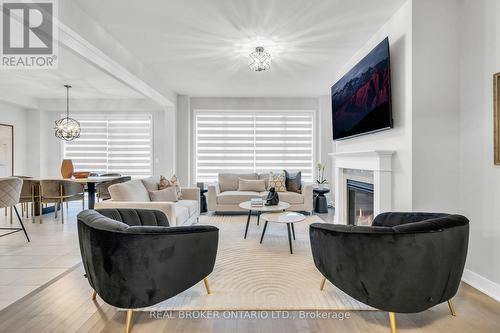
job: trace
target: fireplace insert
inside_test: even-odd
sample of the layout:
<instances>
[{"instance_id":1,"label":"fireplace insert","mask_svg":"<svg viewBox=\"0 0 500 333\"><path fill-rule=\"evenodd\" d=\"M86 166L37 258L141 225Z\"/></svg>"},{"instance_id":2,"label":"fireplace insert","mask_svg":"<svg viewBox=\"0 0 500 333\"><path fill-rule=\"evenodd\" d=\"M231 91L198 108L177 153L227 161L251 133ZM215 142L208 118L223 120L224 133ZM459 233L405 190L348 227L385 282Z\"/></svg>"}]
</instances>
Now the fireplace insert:
<instances>
[{"instance_id":1,"label":"fireplace insert","mask_svg":"<svg viewBox=\"0 0 500 333\"><path fill-rule=\"evenodd\" d=\"M353 225L371 225L374 218L374 194L373 184L347 179L348 205L348 224Z\"/></svg>"}]
</instances>

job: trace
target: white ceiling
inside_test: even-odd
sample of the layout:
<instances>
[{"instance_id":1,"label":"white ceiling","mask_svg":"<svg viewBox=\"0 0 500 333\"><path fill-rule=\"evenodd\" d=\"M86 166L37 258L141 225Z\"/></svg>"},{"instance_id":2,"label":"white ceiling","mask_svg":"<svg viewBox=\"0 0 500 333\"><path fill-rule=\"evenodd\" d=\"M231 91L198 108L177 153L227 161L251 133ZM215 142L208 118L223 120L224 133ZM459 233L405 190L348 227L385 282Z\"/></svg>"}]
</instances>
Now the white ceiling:
<instances>
[{"instance_id":1,"label":"white ceiling","mask_svg":"<svg viewBox=\"0 0 500 333\"><path fill-rule=\"evenodd\" d=\"M242 97L285 97L314 96L328 94L336 73L342 66L406 0L148 0L136 1L110 0L77 0L81 8L95 19L110 33L151 70L157 73L176 93L197 96ZM251 72L247 65L248 53L261 44L268 49L272 57L271 69L266 72Z\"/></svg>"},{"instance_id":2,"label":"white ceiling","mask_svg":"<svg viewBox=\"0 0 500 333\"><path fill-rule=\"evenodd\" d=\"M58 68L51 70L2 70L0 73L0 90L3 95L8 94L12 94L21 95L36 99L57 98L65 98L66 91L63 85L68 83L73 87L70 92L70 98L82 98L87 99L97 98L101 99L136 98L145 98L142 95L84 60L70 51L60 47Z\"/></svg>"}]
</instances>

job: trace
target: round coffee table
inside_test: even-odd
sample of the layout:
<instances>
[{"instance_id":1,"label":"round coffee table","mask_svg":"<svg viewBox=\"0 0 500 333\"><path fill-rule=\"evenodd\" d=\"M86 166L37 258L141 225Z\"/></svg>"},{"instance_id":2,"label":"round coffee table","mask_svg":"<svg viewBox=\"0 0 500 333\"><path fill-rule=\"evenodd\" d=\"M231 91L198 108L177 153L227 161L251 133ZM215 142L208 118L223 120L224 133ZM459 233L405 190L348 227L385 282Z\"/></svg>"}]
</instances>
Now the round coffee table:
<instances>
[{"instance_id":1,"label":"round coffee table","mask_svg":"<svg viewBox=\"0 0 500 333\"><path fill-rule=\"evenodd\" d=\"M248 210L248 216L245 230L244 239L246 239L247 234L251 215L252 211L256 211L258 213L257 218L257 226L259 223L260 217L262 212L279 212L284 211L290 207L290 204L286 202L280 201L278 205L272 206L253 206L251 205L251 201L246 201L239 204L239 207L243 209Z\"/></svg>"},{"instance_id":2,"label":"round coffee table","mask_svg":"<svg viewBox=\"0 0 500 333\"><path fill-rule=\"evenodd\" d=\"M294 241L295 239L294 223L300 222L305 220L305 216L303 214L295 212L283 212L281 213L270 213L262 214L261 218L265 221L265 222L261 238L260 243L262 243L267 226L268 222L275 223L282 223L286 224L288 233L289 245L290 249L290 253L293 254L292 245L292 241L291 232L293 233L293 237Z\"/></svg>"}]
</instances>

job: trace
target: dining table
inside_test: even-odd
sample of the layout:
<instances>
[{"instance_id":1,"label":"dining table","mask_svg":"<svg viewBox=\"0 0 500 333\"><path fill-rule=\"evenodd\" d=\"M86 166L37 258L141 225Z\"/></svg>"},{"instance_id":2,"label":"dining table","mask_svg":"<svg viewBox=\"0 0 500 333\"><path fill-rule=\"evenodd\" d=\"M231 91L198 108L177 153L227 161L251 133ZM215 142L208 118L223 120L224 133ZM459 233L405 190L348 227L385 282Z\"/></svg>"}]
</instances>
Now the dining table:
<instances>
[{"instance_id":1,"label":"dining table","mask_svg":"<svg viewBox=\"0 0 500 333\"><path fill-rule=\"evenodd\" d=\"M85 178L61 178L55 177L29 178L32 180L61 180L72 181L81 184L86 185L88 196L88 209L94 209L96 198L96 184L112 181L116 179L121 178L121 176L92 176ZM52 210L48 210L47 212L54 211ZM43 212L45 215L45 208ZM35 211L38 212L38 209Z\"/></svg>"},{"instance_id":2,"label":"dining table","mask_svg":"<svg viewBox=\"0 0 500 333\"><path fill-rule=\"evenodd\" d=\"M94 209L96 197L96 184L112 181L116 179L121 178L121 176L94 176L92 177L84 178L80 178L64 179L66 180L70 180L87 186L88 200L88 209Z\"/></svg>"}]
</instances>

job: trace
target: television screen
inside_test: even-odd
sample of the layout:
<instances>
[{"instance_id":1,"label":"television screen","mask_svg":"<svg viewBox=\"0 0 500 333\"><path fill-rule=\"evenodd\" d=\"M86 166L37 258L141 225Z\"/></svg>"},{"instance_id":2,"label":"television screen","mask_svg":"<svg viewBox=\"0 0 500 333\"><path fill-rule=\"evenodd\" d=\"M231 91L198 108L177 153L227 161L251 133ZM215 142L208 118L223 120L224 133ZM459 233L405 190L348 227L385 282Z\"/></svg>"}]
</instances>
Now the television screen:
<instances>
[{"instance_id":1,"label":"television screen","mask_svg":"<svg viewBox=\"0 0 500 333\"><path fill-rule=\"evenodd\" d=\"M392 127L391 93L389 45L388 37L379 44L336 83L331 88L333 135L333 139L337 140L390 128Z\"/></svg>"}]
</instances>

